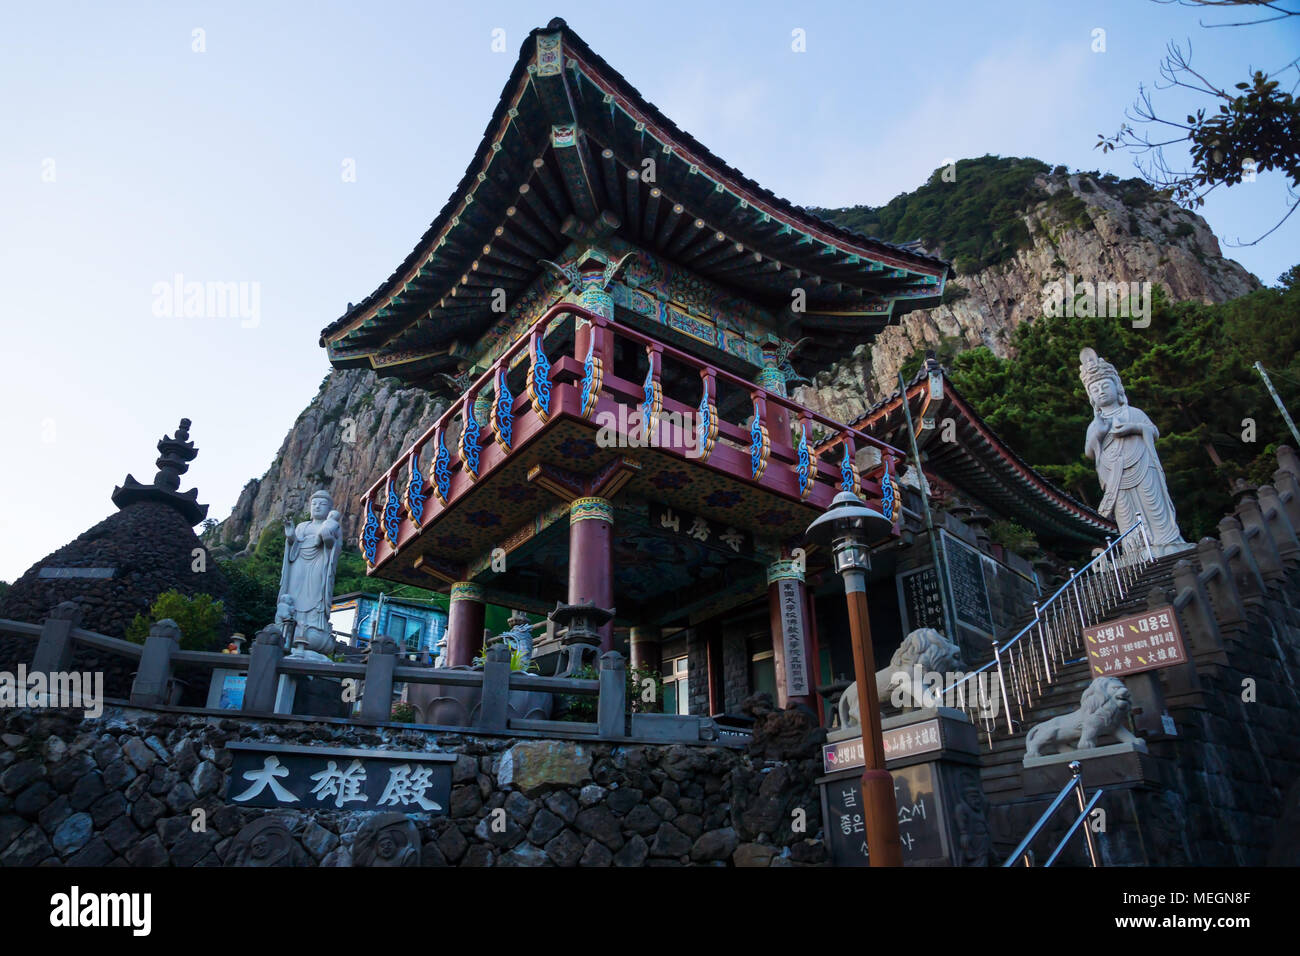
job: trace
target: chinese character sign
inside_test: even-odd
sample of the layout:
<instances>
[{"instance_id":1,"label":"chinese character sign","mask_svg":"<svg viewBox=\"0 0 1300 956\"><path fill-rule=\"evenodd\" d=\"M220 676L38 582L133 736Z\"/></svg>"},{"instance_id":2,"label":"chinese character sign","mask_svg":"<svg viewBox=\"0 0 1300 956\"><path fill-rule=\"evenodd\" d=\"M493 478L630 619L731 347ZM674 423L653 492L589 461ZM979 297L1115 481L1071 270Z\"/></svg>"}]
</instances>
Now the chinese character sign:
<instances>
[{"instance_id":1,"label":"chinese character sign","mask_svg":"<svg viewBox=\"0 0 1300 956\"><path fill-rule=\"evenodd\" d=\"M732 526L726 525L659 503L650 503L650 527L659 532L687 538L710 549L730 555L752 556L755 550L752 536Z\"/></svg>"},{"instance_id":2,"label":"chinese character sign","mask_svg":"<svg viewBox=\"0 0 1300 956\"><path fill-rule=\"evenodd\" d=\"M1084 633L1086 648L1093 676L1119 676L1186 663L1187 658L1176 614L1172 606L1166 606L1086 629Z\"/></svg>"},{"instance_id":3,"label":"chinese character sign","mask_svg":"<svg viewBox=\"0 0 1300 956\"><path fill-rule=\"evenodd\" d=\"M803 610L798 582L790 579L781 579L779 583L778 592L785 663L787 695L798 696L809 694L809 674L805 650Z\"/></svg>"},{"instance_id":4,"label":"chinese character sign","mask_svg":"<svg viewBox=\"0 0 1300 956\"><path fill-rule=\"evenodd\" d=\"M233 755L227 799L234 805L273 808L280 807L388 811L445 815L450 798L452 755L422 752L407 753L240 743L228 744Z\"/></svg>"}]
</instances>

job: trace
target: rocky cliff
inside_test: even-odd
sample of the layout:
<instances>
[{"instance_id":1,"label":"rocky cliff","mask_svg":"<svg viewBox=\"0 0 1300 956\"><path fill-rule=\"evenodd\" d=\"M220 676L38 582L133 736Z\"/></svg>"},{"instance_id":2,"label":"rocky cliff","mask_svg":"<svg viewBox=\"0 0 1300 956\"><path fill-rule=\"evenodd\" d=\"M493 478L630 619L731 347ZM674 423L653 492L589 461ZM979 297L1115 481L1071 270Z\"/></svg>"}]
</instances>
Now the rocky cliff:
<instances>
[{"instance_id":1,"label":"rocky cliff","mask_svg":"<svg viewBox=\"0 0 1300 956\"><path fill-rule=\"evenodd\" d=\"M431 400L423 390L397 387L392 380L381 380L371 371L353 370L329 372L315 397L293 424L269 469L261 478L247 482L231 514L214 532L215 543L225 552L236 552L255 544L260 533L269 525L279 523L285 514L303 512L313 491L323 487L332 493L336 507L345 514L345 534L354 541L358 533L358 497L379 477L384 468L435 422L446 406Z\"/></svg>"},{"instance_id":2,"label":"rocky cliff","mask_svg":"<svg viewBox=\"0 0 1300 956\"><path fill-rule=\"evenodd\" d=\"M828 371L815 376L812 386L796 390L795 398L839 421L850 422L881 398L896 390L898 371L915 352L940 346L954 350L986 346L1000 356L1007 356L1012 332L1022 322L1043 315L1044 286L1073 274L1076 282L1149 282L1162 286L1173 300L1228 301L1260 287L1259 280L1233 260L1223 258L1218 241L1204 219L1144 189L1090 175L1043 172L1033 177L1032 201L1018 213L1028 236L1004 261L951 279L943 305L910 313ZM951 255L941 243L922 243L926 251L949 259Z\"/></svg>"},{"instance_id":3,"label":"rocky cliff","mask_svg":"<svg viewBox=\"0 0 1300 956\"><path fill-rule=\"evenodd\" d=\"M1072 274L1077 281L1154 282L1177 300L1226 301L1259 287L1260 282L1237 263L1222 256L1218 242L1203 219L1172 204L1136 181L1054 170L1037 161L988 158L957 163L956 184L944 181L939 170L927 185L881 209L821 210L822 214L887 238L920 237L927 251L953 259L960 272L939 306L911 313L795 394L800 401L841 421L851 421L896 386L898 369L917 351L938 346L949 350L984 345L1005 356L1015 326L1043 313L1044 286ZM401 388L367 371L330 372L316 397L293 424L267 474L246 484L230 517L214 532L216 542L235 552L255 542L262 530L289 510L302 510L315 487L328 487L348 517L347 534L356 537L357 497L444 409L419 390ZM1014 186L1007 186L1007 169L1015 174Z\"/></svg>"}]
</instances>

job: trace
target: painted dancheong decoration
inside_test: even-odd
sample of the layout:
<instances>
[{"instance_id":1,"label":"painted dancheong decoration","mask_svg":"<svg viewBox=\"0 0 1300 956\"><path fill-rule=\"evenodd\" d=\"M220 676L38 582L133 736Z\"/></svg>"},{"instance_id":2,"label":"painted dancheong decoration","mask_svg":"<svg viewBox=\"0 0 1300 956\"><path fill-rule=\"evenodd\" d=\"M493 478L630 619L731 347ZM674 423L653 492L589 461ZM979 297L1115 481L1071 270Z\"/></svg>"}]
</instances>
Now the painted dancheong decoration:
<instances>
[{"instance_id":1,"label":"painted dancheong decoration","mask_svg":"<svg viewBox=\"0 0 1300 956\"><path fill-rule=\"evenodd\" d=\"M445 507L448 502L450 487L450 454L446 446L444 429L439 428L435 442L435 454L433 468L434 482L432 491L441 505Z\"/></svg>"},{"instance_id":2,"label":"painted dancheong decoration","mask_svg":"<svg viewBox=\"0 0 1300 956\"><path fill-rule=\"evenodd\" d=\"M508 387L505 369L500 369L496 376L496 395L491 412L491 426L497 441L506 452L510 451L513 438L513 397Z\"/></svg>"},{"instance_id":3,"label":"painted dancheong decoration","mask_svg":"<svg viewBox=\"0 0 1300 956\"><path fill-rule=\"evenodd\" d=\"M480 426L476 416L477 396L467 396L462 410L462 429L458 445L458 452L464 471L473 480L477 480L478 476L480 452Z\"/></svg>"},{"instance_id":4,"label":"painted dancheong decoration","mask_svg":"<svg viewBox=\"0 0 1300 956\"><path fill-rule=\"evenodd\" d=\"M527 375L526 388L534 412L544 421L549 420L551 409L551 366L543 347L542 334L533 338L532 361Z\"/></svg>"},{"instance_id":5,"label":"painted dancheong decoration","mask_svg":"<svg viewBox=\"0 0 1300 956\"><path fill-rule=\"evenodd\" d=\"M401 504L396 489L396 483L391 475L387 484L387 494L382 525L385 536L394 549L399 546L401 515Z\"/></svg>"},{"instance_id":6,"label":"painted dancheong decoration","mask_svg":"<svg viewBox=\"0 0 1300 956\"><path fill-rule=\"evenodd\" d=\"M419 459L424 443L418 443L412 451L410 456L409 475L406 491L406 506L412 522L418 530L422 523L427 493L424 476L419 467Z\"/></svg>"}]
</instances>

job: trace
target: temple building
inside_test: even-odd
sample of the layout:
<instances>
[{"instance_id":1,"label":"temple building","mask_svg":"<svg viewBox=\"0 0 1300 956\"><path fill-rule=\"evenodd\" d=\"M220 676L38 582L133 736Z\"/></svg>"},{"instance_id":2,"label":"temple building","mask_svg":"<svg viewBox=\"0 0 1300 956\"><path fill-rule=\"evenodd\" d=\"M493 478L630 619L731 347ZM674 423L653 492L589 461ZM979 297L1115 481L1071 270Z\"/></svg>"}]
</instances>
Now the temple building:
<instances>
[{"instance_id":1,"label":"temple building","mask_svg":"<svg viewBox=\"0 0 1300 956\"><path fill-rule=\"evenodd\" d=\"M966 588L952 603L963 644L976 654L1023 615L1038 587L1031 563L994 547L981 529L997 516L1013 516L1043 543L1085 552L1114 533L1113 525L1033 472L990 432L933 365L854 425L836 422L792 400L788 392L911 309L937 305L952 270L943 260L835 226L752 182L671 122L564 24L558 19L529 34L465 176L415 248L380 287L323 330L320 341L335 368L368 368L447 399L444 416L388 467L364 497L361 546L372 575L450 593L447 658L468 665L483 644L485 603L542 615L563 603L613 611L596 623L602 648L629 652L632 664L664 675L666 710L694 714L732 714L756 690L829 716L829 700L852 670L842 588L824 553L805 544L803 532L841 490L850 490L894 521L897 532L873 557L869 596L878 656L886 660L910 628L934 622L935 569L915 477L903 407L915 418L932 495L949 494L957 506L934 519L948 577ZM953 419L963 439L948 447L921 425L937 416ZM544 668L557 657L563 629L552 625L535 650Z\"/></svg>"}]
</instances>

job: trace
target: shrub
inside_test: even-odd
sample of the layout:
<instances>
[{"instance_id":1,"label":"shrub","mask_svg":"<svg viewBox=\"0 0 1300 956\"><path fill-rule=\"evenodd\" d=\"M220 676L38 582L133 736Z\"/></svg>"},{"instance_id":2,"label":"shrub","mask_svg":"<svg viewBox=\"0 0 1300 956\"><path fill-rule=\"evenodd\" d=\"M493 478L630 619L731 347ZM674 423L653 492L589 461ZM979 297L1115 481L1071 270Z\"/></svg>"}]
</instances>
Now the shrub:
<instances>
[{"instance_id":1,"label":"shrub","mask_svg":"<svg viewBox=\"0 0 1300 956\"><path fill-rule=\"evenodd\" d=\"M1040 548L1034 534L1012 520L998 520L991 523L989 527L989 538L992 543L999 545L1008 551L1027 558Z\"/></svg>"},{"instance_id":2,"label":"shrub","mask_svg":"<svg viewBox=\"0 0 1300 956\"><path fill-rule=\"evenodd\" d=\"M181 649L201 651L215 650L222 639L219 628L224 617L224 605L204 592L189 598L173 588L160 594L151 606L148 616L137 614L126 632L126 639L143 645L153 624L166 619L174 620L181 630Z\"/></svg>"}]
</instances>

